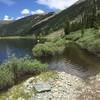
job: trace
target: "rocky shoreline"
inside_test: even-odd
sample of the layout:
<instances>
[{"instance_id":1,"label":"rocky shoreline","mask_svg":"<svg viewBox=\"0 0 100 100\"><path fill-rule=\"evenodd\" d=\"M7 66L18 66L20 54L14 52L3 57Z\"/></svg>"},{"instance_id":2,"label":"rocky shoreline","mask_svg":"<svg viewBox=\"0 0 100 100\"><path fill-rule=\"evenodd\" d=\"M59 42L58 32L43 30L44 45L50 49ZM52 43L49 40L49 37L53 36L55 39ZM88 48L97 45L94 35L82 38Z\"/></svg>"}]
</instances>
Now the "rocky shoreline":
<instances>
[{"instance_id":1,"label":"rocky shoreline","mask_svg":"<svg viewBox=\"0 0 100 100\"><path fill-rule=\"evenodd\" d=\"M88 81L86 81L76 76L71 75L64 72L57 72L57 75L54 77L53 78L49 77L48 80L44 81L43 79L38 76L29 78L29 79L25 81L19 89L23 89L23 93L27 95L28 95L27 98L22 95L23 96L18 97L18 99L14 99L13 96L13 95L8 97L6 100L100 100L100 74L97 75L89 78ZM39 84L38 90L39 88L41 91L35 91L37 90L33 87L36 86L36 84ZM42 87L42 90L41 89Z\"/></svg>"},{"instance_id":2,"label":"rocky shoreline","mask_svg":"<svg viewBox=\"0 0 100 100\"><path fill-rule=\"evenodd\" d=\"M51 90L47 92L44 92L38 93L30 99L33 100L73 100L77 97L79 96L80 92L77 88L80 87L84 87L84 83L85 84L82 79L78 78L75 76L72 77L70 74L66 74L65 72L59 72L57 77L56 77L53 79L48 80L48 82L51 86Z\"/></svg>"}]
</instances>

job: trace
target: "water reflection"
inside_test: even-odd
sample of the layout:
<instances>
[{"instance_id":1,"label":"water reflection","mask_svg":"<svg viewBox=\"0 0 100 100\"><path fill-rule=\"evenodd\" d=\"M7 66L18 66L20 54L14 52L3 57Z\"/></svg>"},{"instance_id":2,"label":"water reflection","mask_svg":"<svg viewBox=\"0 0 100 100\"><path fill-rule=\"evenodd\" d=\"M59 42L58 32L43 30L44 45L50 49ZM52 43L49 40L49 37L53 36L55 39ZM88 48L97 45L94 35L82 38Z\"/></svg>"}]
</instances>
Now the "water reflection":
<instances>
[{"instance_id":1,"label":"water reflection","mask_svg":"<svg viewBox=\"0 0 100 100\"><path fill-rule=\"evenodd\" d=\"M34 45L35 42L31 39L18 39L16 40L0 40L0 63L1 63L6 59L10 59L8 58L12 56L12 54L14 54L18 57L22 57L26 55L32 56L32 49Z\"/></svg>"},{"instance_id":2,"label":"water reflection","mask_svg":"<svg viewBox=\"0 0 100 100\"><path fill-rule=\"evenodd\" d=\"M97 57L85 51L80 49L80 47L75 44L71 43L73 44L69 44L66 48L65 53L61 56L62 55L58 56L58 55L52 58L53 57L47 58L49 57L45 58L45 60L42 59L43 62L48 62L49 64L49 69L53 70L64 71L70 74L75 75L82 78L86 78L90 76L92 76L100 72L100 58Z\"/></svg>"}]
</instances>

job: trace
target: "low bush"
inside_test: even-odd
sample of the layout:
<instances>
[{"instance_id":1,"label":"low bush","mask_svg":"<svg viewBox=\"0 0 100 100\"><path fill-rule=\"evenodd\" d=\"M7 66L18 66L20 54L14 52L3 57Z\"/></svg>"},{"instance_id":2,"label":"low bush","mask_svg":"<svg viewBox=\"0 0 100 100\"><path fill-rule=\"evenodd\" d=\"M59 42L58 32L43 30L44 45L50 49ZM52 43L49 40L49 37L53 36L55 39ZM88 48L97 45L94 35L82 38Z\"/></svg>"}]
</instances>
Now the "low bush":
<instances>
[{"instance_id":1,"label":"low bush","mask_svg":"<svg viewBox=\"0 0 100 100\"><path fill-rule=\"evenodd\" d=\"M47 64L43 64L39 61L35 60L33 60L28 57L21 58L19 59L14 56L12 58L7 61L0 66L0 90L6 88L7 88L15 84L16 84L16 83L20 78L25 76L29 75L33 74L31 75L37 75L35 74L41 73L41 72L46 70Z\"/></svg>"},{"instance_id":2,"label":"low bush","mask_svg":"<svg viewBox=\"0 0 100 100\"><path fill-rule=\"evenodd\" d=\"M60 54L63 53L64 49L65 49L66 39L60 38L56 38L48 42L46 42L43 44L38 44L34 47L32 51L33 51L33 55L37 57L44 56L52 55L50 56L52 56L56 54Z\"/></svg>"}]
</instances>

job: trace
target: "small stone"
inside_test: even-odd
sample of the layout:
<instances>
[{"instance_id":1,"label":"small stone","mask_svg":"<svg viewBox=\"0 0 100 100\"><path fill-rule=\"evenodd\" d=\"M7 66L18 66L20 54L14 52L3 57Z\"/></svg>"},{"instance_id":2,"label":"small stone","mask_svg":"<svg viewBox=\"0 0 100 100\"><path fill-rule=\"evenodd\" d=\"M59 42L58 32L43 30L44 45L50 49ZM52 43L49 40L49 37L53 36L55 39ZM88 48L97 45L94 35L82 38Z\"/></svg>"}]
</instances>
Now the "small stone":
<instances>
[{"instance_id":1,"label":"small stone","mask_svg":"<svg viewBox=\"0 0 100 100\"><path fill-rule=\"evenodd\" d=\"M37 83L33 86L37 92L41 92L50 91L51 89L51 87L48 83L44 82L42 82L42 81Z\"/></svg>"}]
</instances>

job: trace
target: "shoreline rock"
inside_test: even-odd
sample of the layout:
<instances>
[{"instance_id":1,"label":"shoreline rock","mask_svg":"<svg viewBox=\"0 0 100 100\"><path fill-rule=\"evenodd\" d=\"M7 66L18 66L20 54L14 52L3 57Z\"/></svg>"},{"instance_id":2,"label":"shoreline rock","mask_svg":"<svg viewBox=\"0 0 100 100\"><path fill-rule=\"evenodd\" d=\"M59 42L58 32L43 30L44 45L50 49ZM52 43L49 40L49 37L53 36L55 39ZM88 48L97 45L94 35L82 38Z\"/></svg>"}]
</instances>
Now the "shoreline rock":
<instances>
[{"instance_id":1,"label":"shoreline rock","mask_svg":"<svg viewBox=\"0 0 100 100\"><path fill-rule=\"evenodd\" d=\"M47 91L51 91L51 87L49 83L43 81L39 81L41 82L38 82L33 86L38 93L47 92Z\"/></svg>"}]
</instances>

